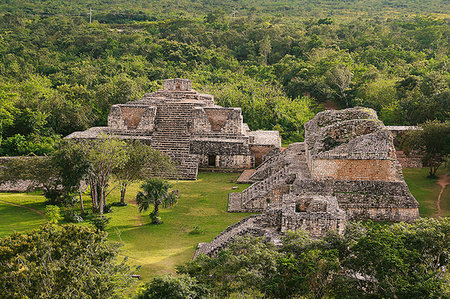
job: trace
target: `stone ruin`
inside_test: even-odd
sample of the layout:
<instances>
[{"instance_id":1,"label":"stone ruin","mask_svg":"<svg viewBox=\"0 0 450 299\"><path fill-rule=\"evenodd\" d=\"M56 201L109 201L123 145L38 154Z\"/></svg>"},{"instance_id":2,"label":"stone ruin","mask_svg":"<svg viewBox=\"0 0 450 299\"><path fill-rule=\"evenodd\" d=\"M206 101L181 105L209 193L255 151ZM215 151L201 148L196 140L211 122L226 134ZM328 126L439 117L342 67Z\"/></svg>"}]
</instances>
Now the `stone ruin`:
<instances>
[{"instance_id":1,"label":"stone ruin","mask_svg":"<svg viewBox=\"0 0 450 299\"><path fill-rule=\"evenodd\" d=\"M312 237L321 237L331 230L342 232L347 221L358 220L389 221L413 221L419 217L418 204L410 192L403 178L401 167L396 158L392 135L378 118L374 110L359 107L342 110L330 110L319 113L309 122L305 124L305 142L292 144L285 150L269 157L249 176L253 184L242 192L229 194L228 212L262 212L262 214L251 216L228 228L209 243L200 243L194 257L202 253L213 257L237 236L248 234L266 237L276 243L280 241L280 236L288 230L307 230Z\"/></svg>"},{"instance_id":2,"label":"stone ruin","mask_svg":"<svg viewBox=\"0 0 450 299\"><path fill-rule=\"evenodd\" d=\"M166 79L163 83L163 89L145 95L141 100L112 106L109 114L107 127L95 127L82 132L74 132L65 138L72 139L96 139L102 134L108 134L121 139L137 139L168 155L177 163L178 171L177 176L167 176L165 178L196 179L199 167L209 167L234 170L254 167L260 164L268 153L280 152L281 140L278 131L251 131L243 121L241 108L227 108L216 105L212 95L201 94L192 89L191 81L186 79Z\"/></svg>"}]
</instances>

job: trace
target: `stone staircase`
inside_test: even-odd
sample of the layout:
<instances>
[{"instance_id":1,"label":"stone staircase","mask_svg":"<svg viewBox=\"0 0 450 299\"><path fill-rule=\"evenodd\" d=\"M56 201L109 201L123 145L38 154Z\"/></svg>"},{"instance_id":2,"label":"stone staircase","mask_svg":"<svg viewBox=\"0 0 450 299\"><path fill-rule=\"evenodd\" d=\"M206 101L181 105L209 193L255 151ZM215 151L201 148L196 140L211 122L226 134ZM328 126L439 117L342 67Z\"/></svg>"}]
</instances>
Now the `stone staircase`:
<instances>
[{"instance_id":1,"label":"stone staircase","mask_svg":"<svg viewBox=\"0 0 450 299\"><path fill-rule=\"evenodd\" d=\"M211 257L216 257L219 251L225 248L229 244L238 236L243 236L249 234L255 236L260 236L264 235L264 231L260 229L257 223L259 221L260 215L253 215L243 219L239 222L230 226L225 230L217 236L209 243L199 243L198 248L195 253L193 259L197 258L200 254L204 254Z\"/></svg>"},{"instance_id":2,"label":"stone staircase","mask_svg":"<svg viewBox=\"0 0 450 299\"><path fill-rule=\"evenodd\" d=\"M197 155L190 154L190 136L187 129L187 123L190 117L194 104L190 102L180 102L170 101L158 106L155 120L156 130L153 135L151 143L152 147L164 153L167 153L177 165L178 174L166 178L173 178L191 180L195 180L197 175L198 167L198 159Z\"/></svg>"},{"instance_id":3,"label":"stone staircase","mask_svg":"<svg viewBox=\"0 0 450 299\"><path fill-rule=\"evenodd\" d=\"M298 151L295 155L291 155L284 153L272 158L272 162L263 166L265 168L270 168L271 165L282 163L283 166L277 171L273 171L267 172L267 177L261 181L257 181L240 193L231 193L229 197L228 212L255 212L262 211L264 207L260 205L268 205L260 200L269 194L268 193L279 187L292 184L295 179L307 180L311 178L306 161L306 156L304 151ZM277 167L271 167L275 169Z\"/></svg>"},{"instance_id":4,"label":"stone staircase","mask_svg":"<svg viewBox=\"0 0 450 299\"><path fill-rule=\"evenodd\" d=\"M278 171L286 165L286 157L292 154L293 151L302 153L303 155L305 151L304 148L304 142L300 143L292 144L288 148L281 152L275 155L271 156L262 163L257 167L255 169L254 173L250 176L249 180L260 181L268 177Z\"/></svg>"}]
</instances>

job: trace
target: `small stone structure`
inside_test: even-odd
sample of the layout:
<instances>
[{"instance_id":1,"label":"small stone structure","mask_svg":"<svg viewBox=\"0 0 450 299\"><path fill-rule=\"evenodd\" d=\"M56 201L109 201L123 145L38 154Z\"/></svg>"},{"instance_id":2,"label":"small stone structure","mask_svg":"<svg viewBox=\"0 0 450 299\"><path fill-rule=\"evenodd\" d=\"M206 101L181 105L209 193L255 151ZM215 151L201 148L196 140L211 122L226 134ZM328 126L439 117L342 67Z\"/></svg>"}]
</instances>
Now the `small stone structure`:
<instances>
[{"instance_id":1,"label":"small stone structure","mask_svg":"<svg viewBox=\"0 0 450 299\"><path fill-rule=\"evenodd\" d=\"M396 221L413 221L419 217L418 203L409 191L403 177L401 167L396 158L392 135L378 118L374 110L359 107L342 110L330 110L319 113L309 122L305 124L305 142L292 144L285 150L266 159L249 177L254 183L242 192L229 194L228 212L262 212L262 214L249 217L228 229L209 243L200 244L195 256L201 253L214 256L237 236L250 233L259 236L265 236L276 243L285 231L302 229L308 231L313 238L325 235L330 230L342 232L348 220Z\"/></svg>"},{"instance_id":2,"label":"small stone structure","mask_svg":"<svg viewBox=\"0 0 450 299\"><path fill-rule=\"evenodd\" d=\"M417 152L412 152L407 154L400 150L397 150L396 153L397 159L403 168L423 168L423 160L424 156ZM422 130L422 128L415 126L386 126L391 133L394 138L394 145L396 139L401 137L405 135L409 131Z\"/></svg>"},{"instance_id":3,"label":"small stone structure","mask_svg":"<svg viewBox=\"0 0 450 299\"><path fill-rule=\"evenodd\" d=\"M201 94L191 88L191 80L183 79L165 79L163 85L163 89L145 95L141 100L112 106L109 114L107 127L95 127L83 132L75 132L66 137L70 139L91 139L98 138L100 134L110 134L117 138L124 139L137 139L169 155L178 165L179 172L176 177L182 179L196 179L199 167L213 167L223 169L242 169L249 168L259 165L268 153L280 151L281 141L278 131L251 131L243 121L241 108L227 108L216 105L212 95Z\"/></svg>"}]
</instances>

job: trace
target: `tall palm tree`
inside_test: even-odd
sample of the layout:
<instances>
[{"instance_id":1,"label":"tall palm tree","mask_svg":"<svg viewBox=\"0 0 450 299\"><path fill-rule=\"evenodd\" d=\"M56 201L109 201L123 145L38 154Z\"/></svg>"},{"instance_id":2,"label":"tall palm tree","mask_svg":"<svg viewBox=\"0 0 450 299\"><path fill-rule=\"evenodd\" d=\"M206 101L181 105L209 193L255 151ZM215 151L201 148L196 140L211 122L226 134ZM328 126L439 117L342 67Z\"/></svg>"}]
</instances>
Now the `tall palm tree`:
<instances>
[{"instance_id":1,"label":"tall palm tree","mask_svg":"<svg viewBox=\"0 0 450 299\"><path fill-rule=\"evenodd\" d=\"M159 206L161 205L165 208L171 206L175 204L177 200L177 195L175 191L168 191L172 186L170 183L159 178L150 178L144 182L140 187L144 190L138 192L136 196L136 200L139 207L139 212L147 211L152 203L154 207L153 211L150 215L153 224L161 224L162 222L159 216Z\"/></svg>"}]
</instances>

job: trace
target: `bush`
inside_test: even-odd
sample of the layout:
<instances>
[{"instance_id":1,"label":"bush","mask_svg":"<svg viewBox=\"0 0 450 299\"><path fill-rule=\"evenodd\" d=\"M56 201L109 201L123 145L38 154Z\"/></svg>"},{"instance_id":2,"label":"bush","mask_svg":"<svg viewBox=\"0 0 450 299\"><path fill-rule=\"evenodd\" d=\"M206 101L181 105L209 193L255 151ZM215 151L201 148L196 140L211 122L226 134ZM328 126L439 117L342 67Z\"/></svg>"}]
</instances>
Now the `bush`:
<instances>
[{"instance_id":1,"label":"bush","mask_svg":"<svg viewBox=\"0 0 450 299\"><path fill-rule=\"evenodd\" d=\"M111 205L112 204L108 204L104 206L103 209L103 213L110 213L112 212Z\"/></svg>"},{"instance_id":2,"label":"bush","mask_svg":"<svg viewBox=\"0 0 450 299\"><path fill-rule=\"evenodd\" d=\"M198 235L203 233L203 231L197 226L193 227L193 230L190 231L189 234L192 235Z\"/></svg>"},{"instance_id":3,"label":"bush","mask_svg":"<svg viewBox=\"0 0 450 299\"><path fill-rule=\"evenodd\" d=\"M105 231L106 229L106 227L111 219L111 217L110 217L97 216L92 219L93 224L97 229L101 231Z\"/></svg>"},{"instance_id":4,"label":"bush","mask_svg":"<svg viewBox=\"0 0 450 299\"><path fill-rule=\"evenodd\" d=\"M188 275L182 275L175 277L169 275L165 276L159 276L154 278L151 282L146 284L143 289L137 294L137 299L160 299L164 298L177 299L187 299L208 298L209 292L205 287L198 284L196 280Z\"/></svg>"},{"instance_id":5,"label":"bush","mask_svg":"<svg viewBox=\"0 0 450 299\"><path fill-rule=\"evenodd\" d=\"M0 239L0 298L123 298L122 292L133 283L129 266L117 260L120 244L108 241L106 233L97 231L93 228L79 225L70 224L60 226L46 225L37 230L23 233L16 233Z\"/></svg>"},{"instance_id":6,"label":"bush","mask_svg":"<svg viewBox=\"0 0 450 299\"><path fill-rule=\"evenodd\" d=\"M45 210L46 210L45 214L47 218L49 223L53 224L57 224L59 220L63 219L62 218L60 214L60 208L57 206L51 205L47 205Z\"/></svg>"}]
</instances>

